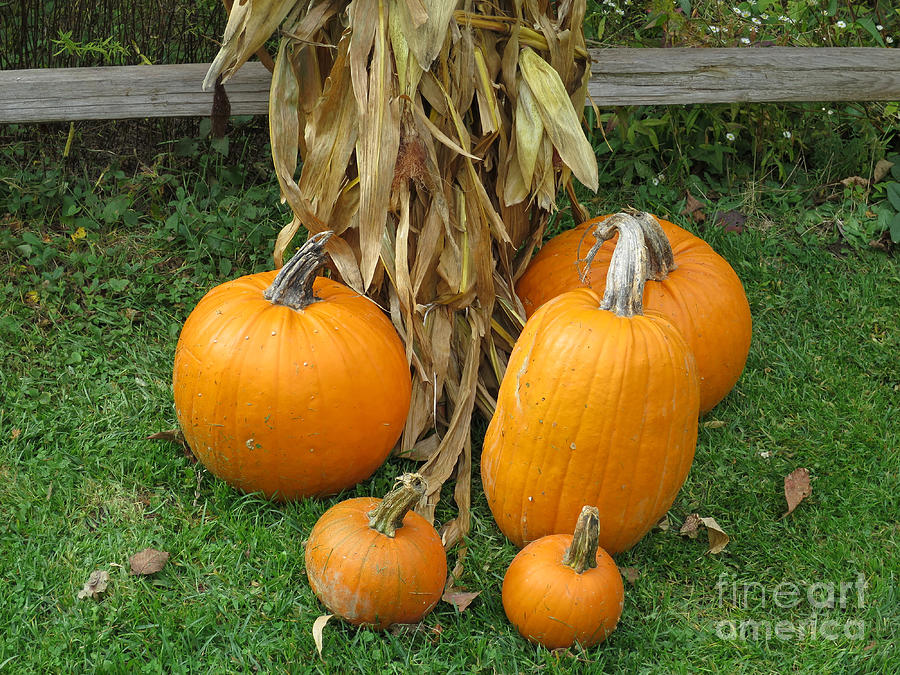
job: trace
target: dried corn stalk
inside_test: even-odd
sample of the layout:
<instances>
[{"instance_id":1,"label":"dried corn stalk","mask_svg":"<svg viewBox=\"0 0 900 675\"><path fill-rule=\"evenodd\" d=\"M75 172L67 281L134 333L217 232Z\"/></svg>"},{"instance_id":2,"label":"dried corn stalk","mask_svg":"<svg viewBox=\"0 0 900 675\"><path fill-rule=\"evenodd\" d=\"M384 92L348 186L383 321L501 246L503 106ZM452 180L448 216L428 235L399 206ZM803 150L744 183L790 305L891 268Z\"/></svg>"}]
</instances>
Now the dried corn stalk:
<instances>
[{"instance_id":1,"label":"dried corn stalk","mask_svg":"<svg viewBox=\"0 0 900 675\"><path fill-rule=\"evenodd\" d=\"M581 128L589 69L582 28L586 0L508 0L474 5L462 0L310 0L299 2L249 0L233 6L223 47L205 82L225 81L271 33L276 17L284 17L270 96L270 131L273 159L283 197L293 210L293 220L280 232L275 249L276 265L298 229L335 231L328 248L341 279L386 308L405 343L414 374L413 401L398 453L422 460L429 492L419 511L431 519L444 482L454 478L458 517L443 526L443 539L448 548L468 532L471 464L470 422L475 406L490 416L495 393L524 314L513 287L541 237L561 185L567 189L577 210L571 177L596 190L597 159Z\"/></svg>"}]
</instances>

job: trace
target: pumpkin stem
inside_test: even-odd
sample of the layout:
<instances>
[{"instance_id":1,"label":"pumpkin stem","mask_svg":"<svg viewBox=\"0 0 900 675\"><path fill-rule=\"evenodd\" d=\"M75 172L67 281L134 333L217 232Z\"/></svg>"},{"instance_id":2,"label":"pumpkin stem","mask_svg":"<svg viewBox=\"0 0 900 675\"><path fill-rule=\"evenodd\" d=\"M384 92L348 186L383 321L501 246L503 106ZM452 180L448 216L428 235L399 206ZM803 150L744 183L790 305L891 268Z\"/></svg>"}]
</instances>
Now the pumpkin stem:
<instances>
[{"instance_id":1,"label":"pumpkin stem","mask_svg":"<svg viewBox=\"0 0 900 675\"><path fill-rule=\"evenodd\" d=\"M562 563L574 569L576 573L580 574L589 569L595 568L597 564L596 559L599 546L599 512L596 506L584 506L579 516L571 543L564 553Z\"/></svg>"},{"instance_id":2,"label":"pumpkin stem","mask_svg":"<svg viewBox=\"0 0 900 675\"><path fill-rule=\"evenodd\" d=\"M324 247L332 235L333 231L325 231L309 237L307 241L281 269L272 283L264 292L264 298L274 304L287 306L298 311L319 300L314 294L313 287L317 272L324 264Z\"/></svg>"},{"instance_id":3,"label":"pumpkin stem","mask_svg":"<svg viewBox=\"0 0 900 675\"><path fill-rule=\"evenodd\" d=\"M419 473L406 473L397 479L399 485L389 492L375 508L367 514L369 518L369 526L380 533L393 538L397 529L401 527L406 513L424 496L427 484L424 478Z\"/></svg>"},{"instance_id":4,"label":"pumpkin stem","mask_svg":"<svg viewBox=\"0 0 900 675\"><path fill-rule=\"evenodd\" d=\"M635 218L643 230L644 238L648 251L650 266L650 278L656 281L662 281L677 267L674 260L674 255L669 240L657 219L651 214L630 209L626 209L627 213Z\"/></svg>"}]
</instances>

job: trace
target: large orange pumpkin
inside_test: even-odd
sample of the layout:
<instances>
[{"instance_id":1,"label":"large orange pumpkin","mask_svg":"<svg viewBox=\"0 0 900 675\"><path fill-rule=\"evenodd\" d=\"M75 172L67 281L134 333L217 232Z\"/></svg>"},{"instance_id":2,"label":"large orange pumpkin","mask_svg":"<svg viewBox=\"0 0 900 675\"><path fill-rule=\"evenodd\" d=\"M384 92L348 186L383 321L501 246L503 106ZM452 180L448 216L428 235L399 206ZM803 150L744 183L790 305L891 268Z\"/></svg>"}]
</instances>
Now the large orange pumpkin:
<instances>
[{"instance_id":1,"label":"large orange pumpkin","mask_svg":"<svg viewBox=\"0 0 900 675\"><path fill-rule=\"evenodd\" d=\"M661 314L641 311L642 289L650 266L639 223L626 214L617 214L604 226L620 230L603 301L590 289L575 289L547 302L531 316L513 350L498 394L496 410L486 432L481 461L481 476L488 503L501 530L517 547L548 534L571 532L583 504L597 505L601 514L599 545L613 555L634 545L670 507L690 468L696 445L699 402L699 384L694 357L678 330Z\"/></svg>"},{"instance_id":2,"label":"large orange pumpkin","mask_svg":"<svg viewBox=\"0 0 900 675\"><path fill-rule=\"evenodd\" d=\"M672 247L667 261L644 287L643 308L662 312L678 328L695 354L700 378L701 414L710 410L731 391L744 368L751 343L752 322L749 305L740 280L730 265L703 240L670 222L643 214L641 218L646 233L658 239L661 246ZM604 292L607 273L616 238L606 242L597 252L589 266L584 262L592 243L591 231L608 216L601 216L554 237L536 255L515 287L528 316L548 300L566 291L589 286L601 296ZM579 275L588 266L588 277L583 283Z\"/></svg>"},{"instance_id":3,"label":"large orange pumpkin","mask_svg":"<svg viewBox=\"0 0 900 675\"><path fill-rule=\"evenodd\" d=\"M406 474L399 479L400 485L382 499L363 497L343 501L326 511L312 529L305 550L305 566L311 588L329 611L355 625L368 625L380 630L396 623L417 623L432 610L442 596L447 574L446 556L439 534L423 517L410 510L425 492L425 480L417 474Z\"/></svg>"},{"instance_id":4,"label":"large orange pumpkin","mask_svg":"<svg viewBox=\"0 0 900 675\"><path fill-rule=\"evenodd\" d=\"M400 435L407 416L411 394L410 371L403 346L390 321L374 303L344 285L314 274L321 265L328 232L314 237L281 270L244 276L211 289L192 311L182 330L176 350L173 381L176 412L180 427L194 454L212 473L245 492L259 491L279 500L334 493L369 477L384 461Z\"/></svg>"},{"instance_id":5,"label":"large orange pumpkin","mask_svg":"<svg viewBox=\"0 0 900 675\"><path fill-rule=\"evenodd\" d=\"M584 506L572 535L564 534L548 535L529 544L517 554L505 574L502 589L502 603L508 619L525 638L551 649L570 647L576 642L587 648L604 641L615 628L623 610L624 588L618 567L609 555L598 546L599 516L597 507Z\"/></svg>"}]
</instances>

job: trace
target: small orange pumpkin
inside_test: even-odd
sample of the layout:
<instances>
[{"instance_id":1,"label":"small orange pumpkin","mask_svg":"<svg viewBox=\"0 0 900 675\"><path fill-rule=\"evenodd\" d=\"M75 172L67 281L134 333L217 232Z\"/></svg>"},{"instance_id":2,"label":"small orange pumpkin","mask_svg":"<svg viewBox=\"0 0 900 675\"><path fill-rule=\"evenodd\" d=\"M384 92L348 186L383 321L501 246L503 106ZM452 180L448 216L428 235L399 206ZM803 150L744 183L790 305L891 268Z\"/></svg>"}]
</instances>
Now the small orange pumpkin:
<instances>
[{"instance_id":1,"label":"small orange pumpkin","mask_svg":"<svg viewBox=\"0 0 900 675\"><path fill-rule=\"evenodd\" d=\"M600 545L612 555L629 548L639 541L671 506L690 469L696 445L700 387L694 357L678 330L661 314L642 311L643 283L650 275L651 256L645 246L642 229L633 216L624 213L611 217L603 228L620 232L602 301L592 289L571 290L547 302L530 317L512 351L498 394L496 408L484 438L480 474L490 509L503 533L519 547L544 535L571 532L583 504L597 505L604 516L600 526Z\"/></svg>"},{"instance_id":2,"label":"small orange pumpkin","mask_svg":"<svg viewBox=\"0 0 900 675\"><path fill-rule=\"evenodd\" d=\"M518 553L507 570L502 587L502 602L507 617L523 637L551 649L570 647L576 642L587 648L604 641L615 628L622 614L624 599L624 586L617 566L608 553L598 546L599 515L597 507L585 506L581 512L573 535L559 534L545 536L531 543Z\"/></svg>"},{"instance_id":3,"label":"small orange pumpkin","mask_svg":"<svg viewBox=\"0 0 900 675\"><path fill-rule=\"evenodd\" d=\"M423 517L410 510L425 492L425 480L417 474L405 474L399 480L400 485L382 499L363 497L342 501L325 512L312 529L305 550L306 571L312 590L329 611L355 625L369 625L377 629L384 629L395 623L417 623L432 610L442 596L447 574L446 556L439 534Z\"/></svg>"},{"instance_id":4,"label":"small orange pumpkin","mask_svg":"<svg viewBox=\"0 0 900 675\"><path fill-rule=\"evenodd\" d=\"M740 280L730 265L703 240L672 223L646 214L636 214L653 246L658 244L665 259L644 288L643 309L661 312L678 328L695 354L700 378L701 414L709 411L731 391L744 368L751 344L752 320L749 305ZM583 282L580 277L588 244L584 244L585 237L609 216L604 216L590 220L549 240L533 259L515 287L528 317L548 300L566 291L588 286L602 296L616 238L606 241L589 263L588 278Z\"/></svg>"},{"instance_id":5,"label":"small orange pumpkin","mask_svg":"<svg viewBox=\"0 0 900 675\"><path fill-rule=\"evenodd\" d=\"M200 461L215 475L247 493L258 491L280 500L333 493L367 479L384 461L402 432L410 405L411 377L403 345L389 320L372 301L340 283L314 274L322 266L324 245L331 233L316 234L277 274L273 271L245 276L213 288L195 307L183 327L176 350L173 380L176 415L187 442Z\"/></svg>"}]
</instances>

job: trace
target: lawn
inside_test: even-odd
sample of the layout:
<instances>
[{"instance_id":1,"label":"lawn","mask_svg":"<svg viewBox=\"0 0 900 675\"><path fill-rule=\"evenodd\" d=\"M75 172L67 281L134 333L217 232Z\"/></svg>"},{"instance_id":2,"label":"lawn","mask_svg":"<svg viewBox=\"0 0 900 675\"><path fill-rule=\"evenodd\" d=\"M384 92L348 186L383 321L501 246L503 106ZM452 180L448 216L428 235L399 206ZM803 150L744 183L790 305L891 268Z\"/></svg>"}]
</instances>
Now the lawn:
<instances>
[{"instance_id":1,"label":"lawn","mask_svg":"<svg viewBox=\"0 0 900 675\"><path fill-rule=\"evenodd\" d=\"M421 625L377 633L333 621L325 627L322 658L316 654L311 625L325 611L308 587L303 566L303 543L317 517L342 497L383 494L397 475L415 463L392 458L371 480L340 496L280 505L237 493L192 461L176 443L147 440L147 435L175 427L170 372L179 328L196 301L217 282L267 267L274 235L284 219L274 182L205 155L196 171L168 170L164 162L128 171L27 165L24 145L13 151L22 169L3 173L0 242L0 596L0 671L17 672L737 672L897 672L898 657L900 505L900 455L898 445L900 269L893 254L863 245L846 245L834 228L845 202L814 205L802 191L743 183L708 200L707 211L739 209L749 216L741 232L726 231L709 218L701 234L729 261L743 281L754 317L753 343L745 371L733 393L702 420L696 460L663 529L656 529L616 561L629 577L620 627L601 647L553 652L526 643L505 620L499 594L504 571L516 552L495 526L475 475L472 522L459 586L481 594L462 612L444 601ZM680 214L684 194L621 188L593 199L594 212L634 204L698 231L698 225ZM721 554L708 554L705 534L693 540L678 532L690 513L714 518L732 539ZM787 518L782 478L801 466L812 475L812 493ZM171 553L166 568L151 577L130 575L129 556L149 546ZM100 600L77 598L92 571L106 570L111 582ZM452 518L449 487L437 518ZM472 433L477 447L487 423L476 418ZM232 142L232 160L251 163Z\"/></svg>"}]
</instances>

